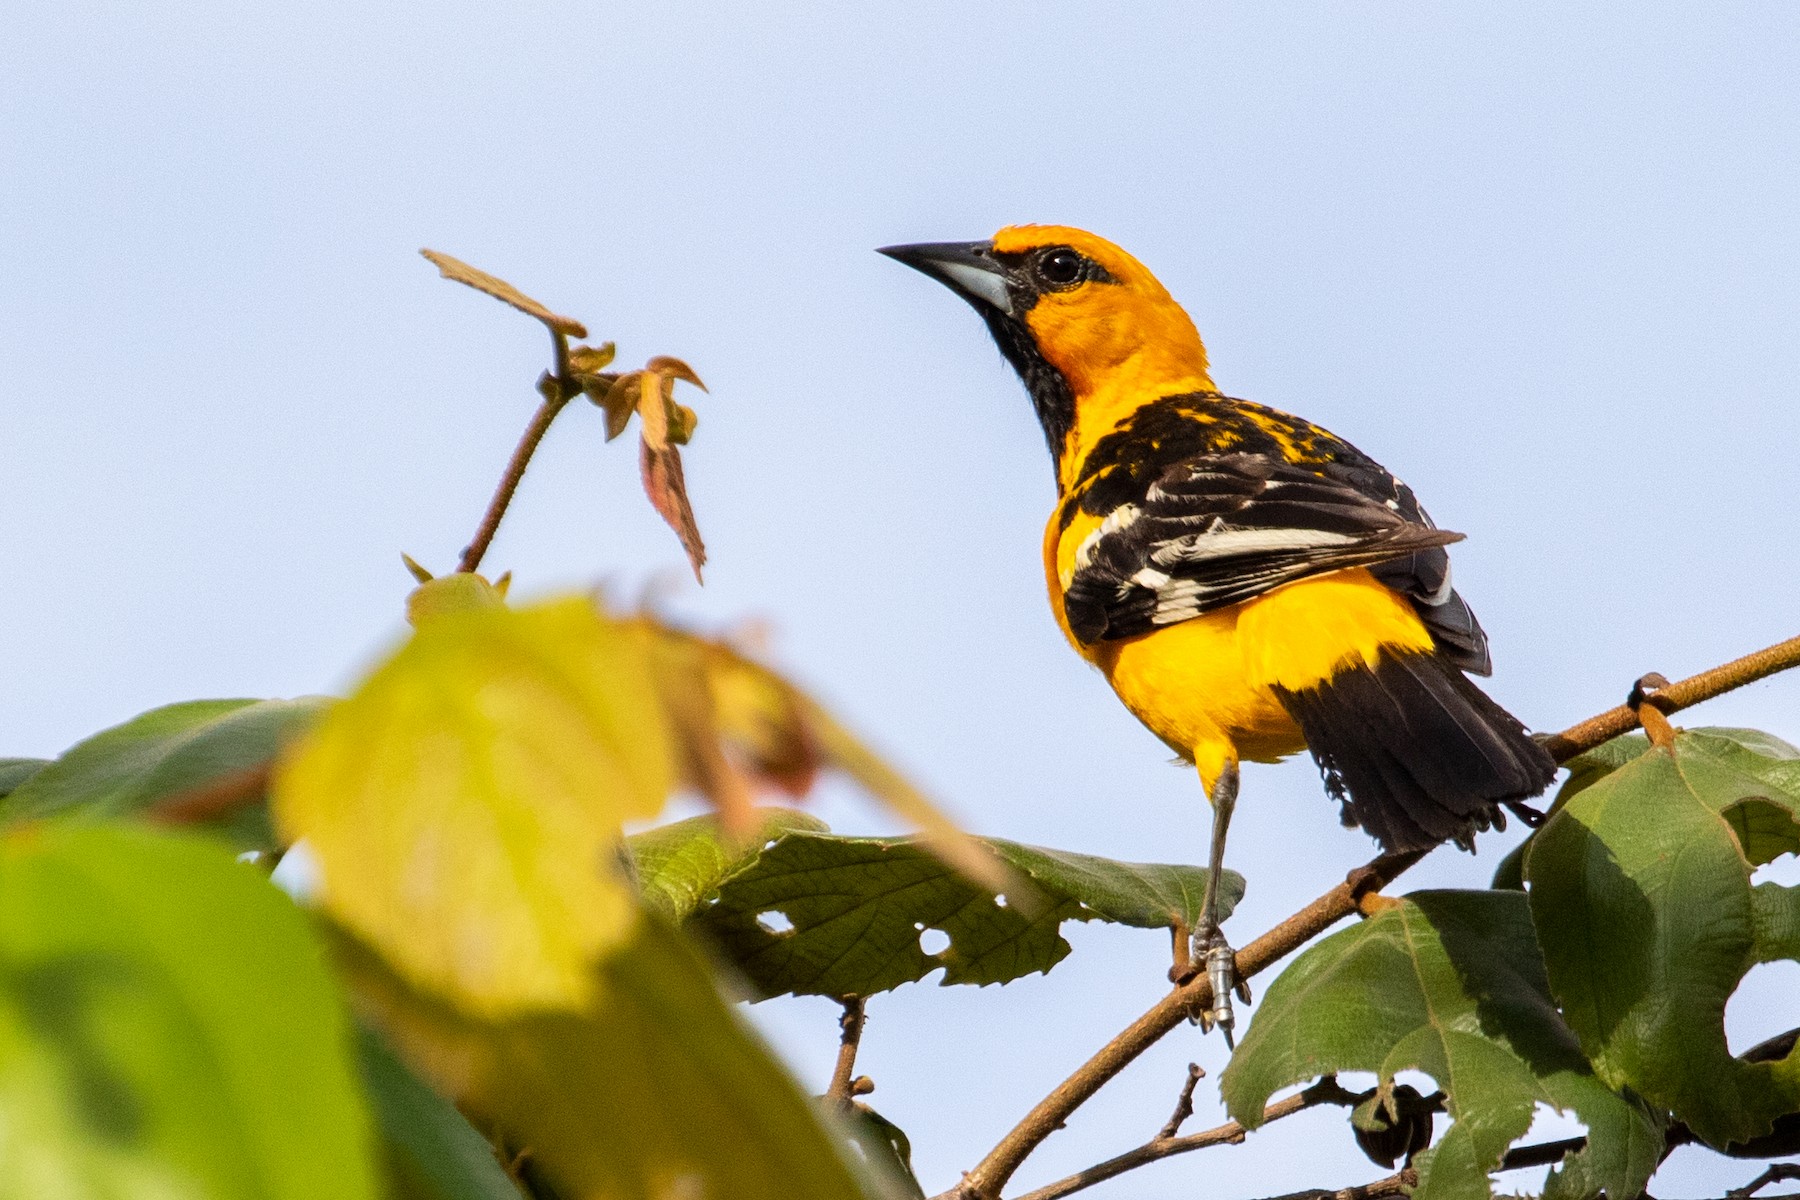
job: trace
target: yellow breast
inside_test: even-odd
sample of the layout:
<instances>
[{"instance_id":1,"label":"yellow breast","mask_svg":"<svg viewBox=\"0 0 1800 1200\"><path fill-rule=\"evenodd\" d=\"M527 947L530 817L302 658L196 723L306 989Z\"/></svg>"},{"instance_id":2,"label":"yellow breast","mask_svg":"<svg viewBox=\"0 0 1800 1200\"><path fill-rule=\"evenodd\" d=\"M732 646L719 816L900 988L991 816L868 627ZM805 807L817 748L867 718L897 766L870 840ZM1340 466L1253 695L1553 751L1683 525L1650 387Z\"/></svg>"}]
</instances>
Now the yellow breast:
<instances>
[{"instance_id":1,"label":"yellow breast","mask_svg":"<svg viewBox=\"0 0 1800 1200\"><path fill-rule=\"evenodd\" d=\"M1053 518L1045 546L1049 592L1058 622L1078 652L1101 669L1125 706L1179 755L1197 764L1208 789L1226 760L1273 761L1305 748L1304 738L1278 697L1277 688L1294 691L1316 686L1347 666L1373 665L1383 648L1428 652L1433 640L1409 602L1359 568L1305 579L1253 599L1129 639L1082 646L1069 632L1061 600L1074 549L1098 521L1083 513L1064 531Z\"/></svg>"}]
</instances>

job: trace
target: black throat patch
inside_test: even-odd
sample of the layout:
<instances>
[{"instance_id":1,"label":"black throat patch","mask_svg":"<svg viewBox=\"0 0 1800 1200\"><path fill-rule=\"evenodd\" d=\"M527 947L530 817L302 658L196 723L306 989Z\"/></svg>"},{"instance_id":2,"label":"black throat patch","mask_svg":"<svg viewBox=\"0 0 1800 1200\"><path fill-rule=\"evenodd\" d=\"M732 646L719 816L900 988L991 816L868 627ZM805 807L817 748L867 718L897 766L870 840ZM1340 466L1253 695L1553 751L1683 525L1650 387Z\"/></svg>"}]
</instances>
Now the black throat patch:
<instances>
[{"instance_id":1,"label":"black throat patch","mask_svg":"<svg viewBox=\"0 0 1800 1200\"><path fill-rule=\"evenodd\" d=\"M1053 461L1059 462L1067 436L1074 424L1075 404L1072 390L1061 372L1046 359L1021 319L984 307L980 311L996 343L1025 385L1046 438Z\"/></svg>"}]
</instances>

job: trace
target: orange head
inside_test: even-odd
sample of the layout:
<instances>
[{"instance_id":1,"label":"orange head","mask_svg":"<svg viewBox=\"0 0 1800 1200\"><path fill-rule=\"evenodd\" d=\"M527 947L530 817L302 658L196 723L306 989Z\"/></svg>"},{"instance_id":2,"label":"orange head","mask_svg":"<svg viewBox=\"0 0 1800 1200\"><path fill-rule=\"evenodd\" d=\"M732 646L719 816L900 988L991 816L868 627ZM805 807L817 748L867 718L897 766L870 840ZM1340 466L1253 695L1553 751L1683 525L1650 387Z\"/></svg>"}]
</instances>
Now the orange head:
<instances>
[{"instance_id":1,"label":"orange head","mask_svg":"<svg viewBox=\"0 0 1800 1200\"><path fill-rule=\"evenodd\" d=\"M1004 228L989 241L892 246L880 251L945 283L975 306L1030 393L1054 455L1060 457L1084 401L1124 388L1158 391L1211 389L1204 347L1192 321L1157 279L1130 254L1100 237L1072 227L1023 225Z\"/></svg>"}]
</instances>

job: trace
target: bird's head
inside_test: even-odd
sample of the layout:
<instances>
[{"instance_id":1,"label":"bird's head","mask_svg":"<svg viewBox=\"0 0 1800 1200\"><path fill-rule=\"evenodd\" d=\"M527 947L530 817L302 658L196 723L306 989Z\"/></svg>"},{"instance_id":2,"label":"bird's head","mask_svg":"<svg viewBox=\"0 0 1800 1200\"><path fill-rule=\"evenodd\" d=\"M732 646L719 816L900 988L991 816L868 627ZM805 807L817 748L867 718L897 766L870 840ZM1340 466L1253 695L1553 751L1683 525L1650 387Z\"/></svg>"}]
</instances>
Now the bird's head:
<instances>
[{"instance_id":1,"label":"bird's head","mask_svg":"<svg viewBox=\"0 0 1800 1200\"><path fill-rule=\"evenodd\" d=\"M1029 390L1054 455L1060 456L1083 403L1120 389L1210 390L1204 346L1190 318L1155 277L1131 255L1105 239L1072 227L1023 225L1002 229L990 241L889 246L880 251L944 283L974 306Z\"/></svg>"}]
</instances>

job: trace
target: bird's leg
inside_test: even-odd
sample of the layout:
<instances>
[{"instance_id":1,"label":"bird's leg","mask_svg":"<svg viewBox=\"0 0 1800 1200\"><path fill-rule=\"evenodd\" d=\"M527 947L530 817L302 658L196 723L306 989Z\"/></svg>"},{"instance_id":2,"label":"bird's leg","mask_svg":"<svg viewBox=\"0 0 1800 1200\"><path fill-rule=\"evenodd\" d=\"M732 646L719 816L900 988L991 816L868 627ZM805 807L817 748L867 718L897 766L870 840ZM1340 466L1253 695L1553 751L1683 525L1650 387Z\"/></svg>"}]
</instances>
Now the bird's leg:
<instances>
[{"instance_id":1,"label":"bird's leg","mask_svg":"<svg viewBox=\"0 0 1800 1200\"><path fill-rule=\"evenodd\" d=\"M1236 759L1229 759L1223 766L1207 795L1214 812L1208 873L1200 919L1193 936L1192 959L1207 971L1212 987L1212 1009L1199 1018L1204 1028L1219 1026L1229 1049L1234 1046L1233 1031L1235 1017L1231 1003L1231 993L1236 989L1248 1003L1247 990L1237 977L1234 952L1223 935L1218 915L1218 890L1223 868L1223 858L1228 828L1238 795L1239 773Z\"/></svg>"}]
</instances>

